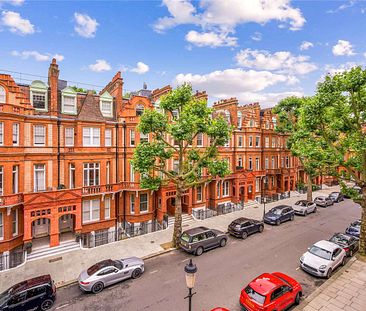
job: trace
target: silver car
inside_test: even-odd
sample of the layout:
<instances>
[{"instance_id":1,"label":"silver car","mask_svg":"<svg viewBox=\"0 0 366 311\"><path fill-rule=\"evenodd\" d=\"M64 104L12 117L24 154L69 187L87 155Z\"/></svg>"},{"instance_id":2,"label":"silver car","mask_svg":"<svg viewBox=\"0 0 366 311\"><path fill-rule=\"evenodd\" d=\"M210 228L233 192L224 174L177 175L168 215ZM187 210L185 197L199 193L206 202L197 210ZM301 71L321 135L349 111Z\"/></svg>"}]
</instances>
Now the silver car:
<instances>
[{"instance_id":1,"label":"silver car","mask_svg":"<svg viewBox=\"0 0 366 311\"><path fill-rule=\"evenodd\" d=\"M306 216L310 213L315 213L317 208L316 209L316 204L313 202L305 200L300 200L296 202L292 207L294 210L296 215L297 214Z\"/></svg>"},{"instance_id":2,"label":"silver car","mask_svg":"<svg viewBox=\"0 0 366 311\"><path fill-rule=\"evenodd\" d=\"M144 271L144 261L137 257L130 257L125 259L117 260L112 260L110 259L99 262L87 269L81 272L78 278L79 287L84 291L91 292L95 294L101 292L105 287L116 283L129 278L139 278Z\"/></svg>"}]
</instances>

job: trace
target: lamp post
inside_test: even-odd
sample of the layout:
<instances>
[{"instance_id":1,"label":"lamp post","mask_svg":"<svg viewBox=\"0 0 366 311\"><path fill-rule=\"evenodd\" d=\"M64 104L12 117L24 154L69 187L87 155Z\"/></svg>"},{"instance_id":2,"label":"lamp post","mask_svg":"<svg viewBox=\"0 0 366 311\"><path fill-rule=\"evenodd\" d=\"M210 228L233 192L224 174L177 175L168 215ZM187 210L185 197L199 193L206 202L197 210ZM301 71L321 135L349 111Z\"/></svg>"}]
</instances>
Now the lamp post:
<instances>
[{"instance_id":1,"label":"lamp post","mask_svg":"<svg viewBox=\"0 0 366 311\"><path fill-rule=\"evenodd\" d=\"M261 195L263 199L264 208L263 209L263 220L266 212L265 211L266 198L265 193L265 191L268 183L268 179L267 175L261 177ZM264 184L263 182L264 180Z\"/></svg>"},{"instance_id":2,"label":"lamp post","mask_svg":"<svg viewBox=\"0 0 366 311\"><path fill-rule=\"evenodd\" d=\"M186 274L186 283L188 290L189 288L189 292L188 295L183 299L189 299L189 311L193 310L192 309L192 298L195 293L196 295L196 292L192 293L192 289L194 288L197 269L197 268L195 264L194 265L191 258L190 261L185 267L184 270Z\"/></svg>"}]
</instances>

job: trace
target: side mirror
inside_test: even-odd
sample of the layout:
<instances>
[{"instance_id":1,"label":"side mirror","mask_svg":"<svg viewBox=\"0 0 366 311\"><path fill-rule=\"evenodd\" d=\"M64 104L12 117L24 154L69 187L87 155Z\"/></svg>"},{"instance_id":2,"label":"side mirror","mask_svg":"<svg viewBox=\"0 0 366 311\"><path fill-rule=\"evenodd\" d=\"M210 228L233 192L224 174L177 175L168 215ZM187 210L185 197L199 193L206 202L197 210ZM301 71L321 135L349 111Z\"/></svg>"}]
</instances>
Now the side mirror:
<instances>
[{"instance_id":1,"label":"side mirror","mask_svg":"<svg viewBox=\"0 0 366 311\"><path fill-rule=\"evenodd\" d=\"M310 247L308 247L307 250L310 251Z\"/></svg>"},{"instance_id":2,"label":"side mirror","mask_svg":"<svg viewBox=\"0 0 366 311\"><path fill-rule=\"evenodd\" d=\"M331 260L334 261L335 261L335 256L332 256Z\"/></svg>"}]
</instances>

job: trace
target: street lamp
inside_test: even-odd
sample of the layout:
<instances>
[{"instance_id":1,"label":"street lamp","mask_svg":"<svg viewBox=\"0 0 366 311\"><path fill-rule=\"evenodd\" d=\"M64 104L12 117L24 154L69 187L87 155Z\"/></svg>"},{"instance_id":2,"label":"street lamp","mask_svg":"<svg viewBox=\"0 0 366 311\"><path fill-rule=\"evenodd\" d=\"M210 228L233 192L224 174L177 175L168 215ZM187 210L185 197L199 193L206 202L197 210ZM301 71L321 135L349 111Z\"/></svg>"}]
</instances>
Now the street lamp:
<instances>
[{"instance_id":1,"label":"street lamp","mask_svg":"<svg viewBox=\"0 0 366 311\"><path fill-rule=\"evenodd\" d=\"M189 299L189 311L193 310L192 309L192 301L191 301L194 294L196 294L196 292L192 293L192 289L194 288L196 275L197 269L196 265L192 263L192 259L190 259L190 263L185 266L184 270L186 274L186 284L189 290L189 294L183 299Z\"/></svg>"},{"instance_id":2,"label":"street lamp","mask_svg":"<svg viewBox=\"0 0 366 311\"><path fill-rule=\"evenodd\" d=\"M268 183L268 179L267 175L261 177L261 195L263 199L264 208L263 209L263 220L266 212L265 211L266 198L265 193L265 191ZM263 186L263 182L264 180L264 184ZM263 195L264 193L264 197Z\"/></svg>"}]
</instances>

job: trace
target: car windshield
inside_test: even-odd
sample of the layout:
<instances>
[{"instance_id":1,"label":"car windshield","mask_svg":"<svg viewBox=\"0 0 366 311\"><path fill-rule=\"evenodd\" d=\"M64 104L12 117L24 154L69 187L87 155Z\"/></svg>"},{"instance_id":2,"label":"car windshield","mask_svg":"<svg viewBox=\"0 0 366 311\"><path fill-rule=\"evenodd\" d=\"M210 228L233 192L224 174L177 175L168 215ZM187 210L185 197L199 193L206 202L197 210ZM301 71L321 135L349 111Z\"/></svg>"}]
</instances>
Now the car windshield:
<instances>
[{"instance_id":1,"label":"car windshield","mask_svg":"<svg viewBox=\"0 0 366 311\"><path fill-rule=\"evenodd\" d=\"M352 223L352 226L355 227L360 227L361 226L361 222L360 221L356 221Z\"/></svg>"},{"instance_id":2,"label":"car windshield","mask_svg":"<svg viewBox=\"0 0 366 311\"><path fill-rule=\"evenodd\" d=\"M336 192L331 193L329 196L331 197L335 197L339 194Z\"/></svg>"},{"instance_id":3,"label":"car windshield","mask_svg":"<svg viewBox=\"0 0 366 311\"><path fill-rule=\"evenodd\" d=\"M190 237L187 233L183 233L181 236L181 239L186 242L189 242Z\"/></svg>"},{"instance_id":4,"label":"car windshield","mask_svg":"<svg viewBox=\"0 0 366 311\"><path fill-rule=\"evenodd\" d=\"M87 274L90 276L96 273L97 272L101 269L105 267L114 265L114 262L111 260L105 260L100 262L99 262L96 264L87 269Z\"/></svg>"},{"instance_id":5,"label":"car windshield","mask_svg":"<svg viewBox=\"0 0 366 311\"><path fill-rule=\"evenodd\" d=\"M343 235L337 235L333 236L330 240L331 242L343 244L348 244L348 239Z\"/></svg>"},{"instance_id":6,"label":"car windshield","mask_svg":"<svg viewBox=\"0 0 366 311\"><path fill-rule=\"evenodd\" d=\"M324 259L330 260L331 258L331 252L321 248L314 245L309 249L309 251L310 253Z\"/></svg>"},{"instance_id":7,"label":"car windshield","mask_svg":"<svg viewBox=\"0 0 366 311\"><path fill-rule=\"evenodd\" d=\"M262 295L258 293L252 288L249 286L248 285L245 289L246 294L251 298L260 304L264 304L265 300L265 296Z\"/></svg>"},{"instance_id":8,"label":"car windshield","mask_svg":"<svg viewBox=\"0 0 366 311\"><path fill-rule=\"evenodd\" d=\"M11 290L12 289L9 289L4 292L0 294L0 306L2 306L6 303L10 296L10 294L9 294Z\"/></svg>"},{"instance_id":9,"label":"car windshield","mask_svg":"<svg viewBox=\"0 0 366 311\"><path fill-rule=\"evenodd\" d=\"M270 210L270 212L276 215L281 215L282 211L283 210L278 208L274 208Z\"/></svg>"},{"instance_id":10,"label":"car windshield","mask_svg":"<svg viewBox=\"0 0 366 311\"><path fill-rule=\"evenodd\" d=\"M315 199L320 200L325 200L325 197L318 197Z\"/></svg>"},{"instance_id":11,"label":"car windshield","mask_svg":"<svg viewBox=\"0 0 366 311\"><path fill-rule=\"evenodd\" d=\"M306 202L304 201L299 201L294 204L296 205L300 205L298 206L306 207Z\"/></svg>"}]
</instances>

